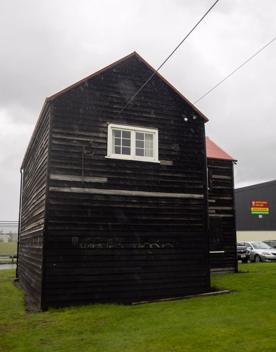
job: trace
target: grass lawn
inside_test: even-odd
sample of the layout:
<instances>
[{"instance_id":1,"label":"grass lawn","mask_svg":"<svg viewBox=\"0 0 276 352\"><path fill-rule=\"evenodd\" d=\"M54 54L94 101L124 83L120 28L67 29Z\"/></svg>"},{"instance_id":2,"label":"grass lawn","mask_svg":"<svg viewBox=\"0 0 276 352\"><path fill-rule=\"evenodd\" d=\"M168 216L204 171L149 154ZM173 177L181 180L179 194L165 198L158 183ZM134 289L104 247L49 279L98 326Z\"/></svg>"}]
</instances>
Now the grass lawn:
<instances>
[{"instance_id":1,"label":"grass lawn","mask_svg":"<svg viewBox=\"0 0 276 352\"><path fill-rule=\"evenodd\" d=\"M134 306L106 305L94 305L54 310L42 313L25 313L23 303L23 293L12 285L14 270L6 270L0 271L0 351L41 352L69 352L73 351L82 352L112 352L181 352L198 351L215 352L256 351L267 352L276 351L276 263L260 263L256 264L244 264L240 266L241 273L237 274L213 275L213 285L234 290L231 294L221 295L147 304Z\"/></svg>"},{"instance_id":2,"label":"grass lawn","mask_svg":"<svg viewBox=\"0 0 276 352\"><path fill-rule=\"evenodd\" d=\"M17 251L17 243L15 242L10 242L6 243L0 242L0 255L16 255Z\"/></svg>"}]
</instances>

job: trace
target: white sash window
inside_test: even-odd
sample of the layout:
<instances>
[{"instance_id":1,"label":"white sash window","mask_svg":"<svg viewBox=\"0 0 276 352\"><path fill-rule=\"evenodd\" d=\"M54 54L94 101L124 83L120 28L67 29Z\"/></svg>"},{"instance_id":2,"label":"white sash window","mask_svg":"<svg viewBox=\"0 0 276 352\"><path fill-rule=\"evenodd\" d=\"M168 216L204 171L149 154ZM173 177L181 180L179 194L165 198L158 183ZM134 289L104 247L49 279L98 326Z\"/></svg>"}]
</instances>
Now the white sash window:
<instances>
[{"instance_id":1,"label":"white sash window","mask_svg":"<svg viewBox=\"0 0 276 352\"><path fill-rule=\"evenodd\" d=\"M108 124L108 135L107 158L112 158L132 160L146 161L153 162L158 162L158 129L152 129L122 125Z\"/></svg>"}]
</instances>

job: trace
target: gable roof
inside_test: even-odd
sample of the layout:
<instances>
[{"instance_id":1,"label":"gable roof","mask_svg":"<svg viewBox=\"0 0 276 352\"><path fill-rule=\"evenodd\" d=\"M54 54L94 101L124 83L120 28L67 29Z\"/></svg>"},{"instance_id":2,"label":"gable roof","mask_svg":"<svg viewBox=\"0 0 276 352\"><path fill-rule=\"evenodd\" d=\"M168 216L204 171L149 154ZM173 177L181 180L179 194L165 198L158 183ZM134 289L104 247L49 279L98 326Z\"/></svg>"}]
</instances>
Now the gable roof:
<instances>
[{"instance_id":1,"label":"gable roof","mask_svg":"<svg viewBox=\"0 0 276 352\"><path fill-rule=\"evenodd\" d=\"M38 127L43 119L44 113L49 106L49 104L57 98L61 96L72 89L79 86L89 80L112 68L121 63L128 60L132 57L136 57L140 61L144 63L148 68L154 72L156 72L156 76L158 77L168 86L187 104L195 111L197 112L199 116L203 118L204 122L208 122L208 118L199 110L181 93L170 83L158 72L146 61L135 51L130 54L122 58L103 68L73 84L54 94L46 98L32 135L29 144L25 153L21 167L21 169L23 168L26 158L33 143L36 132L38 129Z\"/></svg>"},{"instance_id":2,"label":"gable roof","mask_svg":"<svg viewBox=\"0 0 276 352\"><path fill-rule=\"evenodd\" d=\"M213 159L217 159L226 160L236 161L236 159L235 159L227 153L216 144L208 137L206 137L206 148L207 158Z\"/></svg>"},{"instance_id":3,"label":"gable roof","mask_svg":"<svg viewBox=\"0 0 276 352\"><path fill-rule=\"evenodd\" d=\"M82 84L88 80L95 77L104 72L127 60L132 57L136 57L139 61L143 62L148 68L154 72L156 72L155 75L161 79L167 85L183 100L204 119L205 123L209 119L194 105L181 93L169 82L158 72L144 59L136 52L135 51L130 54L122 58L103 68L69 86L47 98L46 100L50 101L61 95Z\"/></svg>"}]
</instances>

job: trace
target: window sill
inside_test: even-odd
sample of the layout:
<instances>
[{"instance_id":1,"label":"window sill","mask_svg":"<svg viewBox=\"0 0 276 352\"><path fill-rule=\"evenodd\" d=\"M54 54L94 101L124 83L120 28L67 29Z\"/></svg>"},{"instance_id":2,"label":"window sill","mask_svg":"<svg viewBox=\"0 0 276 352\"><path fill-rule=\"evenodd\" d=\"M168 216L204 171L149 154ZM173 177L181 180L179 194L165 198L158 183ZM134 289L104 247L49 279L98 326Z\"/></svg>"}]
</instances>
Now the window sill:
<instances>
[{"instance_id":1,"label":"window sill","mask_svg":"<svg viewBox=\"0 0 276 352\"><path fill-rule=\"evenodd\" d=\"M104 157L108 159L124 160L133 161L144 162L148 162L160 164L160 162L159 160L155 160L144 158L135 158L127 156L117 155L108 155Z\"/></svg>"}]
</instances>

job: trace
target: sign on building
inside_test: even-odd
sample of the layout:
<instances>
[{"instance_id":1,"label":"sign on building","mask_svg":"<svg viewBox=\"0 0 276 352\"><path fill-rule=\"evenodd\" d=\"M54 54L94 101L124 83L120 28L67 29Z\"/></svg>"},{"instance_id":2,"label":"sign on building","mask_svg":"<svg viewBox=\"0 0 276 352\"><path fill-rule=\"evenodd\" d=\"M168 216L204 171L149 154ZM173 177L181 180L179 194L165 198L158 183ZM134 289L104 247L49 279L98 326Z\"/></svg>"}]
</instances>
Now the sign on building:
<instances>
[{"instance_id":1,"label":"sign on building","mask_svg":"<svg viewBox=\"0 0 276 352\"><path fill-rule=\"evenodd\" d=\"M251 201L251 214L254 215L269 215L269 206L268 201L267 201L253 200L255 201Z\"/></svg>"}]
</instances>

